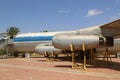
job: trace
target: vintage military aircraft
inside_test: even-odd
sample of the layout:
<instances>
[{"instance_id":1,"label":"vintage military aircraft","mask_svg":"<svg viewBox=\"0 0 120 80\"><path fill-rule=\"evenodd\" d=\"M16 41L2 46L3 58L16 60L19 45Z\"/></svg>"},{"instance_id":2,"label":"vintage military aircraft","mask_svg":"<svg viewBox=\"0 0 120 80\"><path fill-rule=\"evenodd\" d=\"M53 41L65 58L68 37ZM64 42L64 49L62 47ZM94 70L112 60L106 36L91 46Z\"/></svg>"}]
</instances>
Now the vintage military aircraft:
<instances>
[{"instance_id":1,"label":"vintage military aircraft","mask_svg":"<svg viewBox=\"0 0 120 80\"><path fill-rule=\"evenodd\" d=\"M82 50L82 46L80 46L84 43L86 51L88 49L94 49L106 47L113 47L114 45L114 39L118 38L120 38L116 36L119 36L120 32L120 19L119 19L112 22L105 24L88 28L72 31L68 31L52 32L46 32L32 33L18 34L13 40L13 44L11 45L9 45L9 49L14 51L17 52L39 52L37 53L50 52L55 50L57 51L66 50L70 50L70 43L74 48L74 50ZM49 45L49 48L45 48L48 47ZM48 46L47 44L48 42Z\"/></svg>"},{"instance_id":2,"label":"vintage military aircraft","mask_svg":"<svg viewBox=\"0 0 120 80\"><path fill-rule=\"evenodd\" d=\"M18 34L13 40L13 44L11 45L7 45L9 46L9 50L12 50L16 52L35 52L43 54L49 53L50 54L52 53L59 54L64 50L70 50L71 52L76 51L83 50L83 51L91 49L97 49L102 48L114 47L115 44L114 39L118 38L119 38L120 32L120 19L119 19L112 22L105 24L88 28L73 31L69 31L53 32L46 32L34 33ZM114 51L115 50L116 52L116 49L112 50ZM117 49L118 52L120 49ZM118 41L120 39L116 40ZM105 49L101 49L103 50Z\"/></svg>"}]
</instances>

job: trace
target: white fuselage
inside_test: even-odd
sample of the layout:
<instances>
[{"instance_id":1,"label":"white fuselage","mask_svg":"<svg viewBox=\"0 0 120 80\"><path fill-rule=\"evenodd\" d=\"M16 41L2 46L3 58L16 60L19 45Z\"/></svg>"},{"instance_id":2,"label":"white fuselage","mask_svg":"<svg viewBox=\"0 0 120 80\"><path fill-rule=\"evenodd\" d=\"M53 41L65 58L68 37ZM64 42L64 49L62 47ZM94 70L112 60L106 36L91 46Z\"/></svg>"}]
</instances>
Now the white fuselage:
<instances>
[{"instance_id":1,"label":"white fuselage","mask_svg":"<svg viewBox=\"0 0 120 80\"><path fill-rule=\"evenodd\" d=\"M39 33L32 33L20 34L16 36L13 40L14 44L13 42L13 45L9 45L9 49L14 51L17 52L35 52L35 47L40 44L44 43L48 43L52 41L52 37L56 34L61 32L41 32Z\"/></svg>"},{"instance_id":2,"label":"white fuselage","mask_svg":"<svg viewBox=\"0 0 120 80\"><path fill-rule=\"evenodd\" d=\"M61 35L59 34L63 35L64 34L77 35L75 34L80 35L89 35L87 36L92 35L96 35L101 36L101 31L99 26L96 26L94 27L83 29L72 31L55 32L47 32L33 33L20 34L18 35L14 38L14 43L13 45L9 45L9 49L14 51L17 52L35 52L35 47L40 44L45 43L53 42L52 41L52 39L54 35L59 35L57 34ZM114 39L114 44L113 48L112 46L110 50L115 51L120 51L120 47L119 49L120 43L120 39L116 39L115 41ZM99 51L105 51L105 47L97 49Z\"/></svg>"}]
</instances>

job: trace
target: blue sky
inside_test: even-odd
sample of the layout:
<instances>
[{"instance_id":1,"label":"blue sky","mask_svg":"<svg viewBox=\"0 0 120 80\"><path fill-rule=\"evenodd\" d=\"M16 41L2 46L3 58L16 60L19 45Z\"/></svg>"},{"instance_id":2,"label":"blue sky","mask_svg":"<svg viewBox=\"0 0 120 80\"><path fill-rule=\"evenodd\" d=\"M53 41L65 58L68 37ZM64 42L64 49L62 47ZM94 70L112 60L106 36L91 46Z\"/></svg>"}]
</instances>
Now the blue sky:
<instances>
[{"instance_id":1,"label":"blue sky","mask_svg":"<svg viewBox=\"0 0 120 80\"><path fill-rule=\"evenodd\" d=\"M21 32L19 33L34 32L39 32L44 30L53 31L62 31L75 30L83 28L97 25L106 23L120 18L120 0L0 0L0 32L5 32L7 28L8 28L11 26L15 26L19 28Z\"/></svg>"}]
</instances>

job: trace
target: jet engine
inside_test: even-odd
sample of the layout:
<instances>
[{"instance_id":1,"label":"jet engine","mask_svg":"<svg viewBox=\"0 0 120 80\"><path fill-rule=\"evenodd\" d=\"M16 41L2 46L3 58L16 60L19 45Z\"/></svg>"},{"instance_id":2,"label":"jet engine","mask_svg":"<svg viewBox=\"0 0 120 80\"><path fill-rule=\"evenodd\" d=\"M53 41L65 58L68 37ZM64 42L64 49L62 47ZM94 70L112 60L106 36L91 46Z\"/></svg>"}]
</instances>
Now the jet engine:
<instances>
[{"instance_id":1,"label":"jet engine","mask_svg":"<svg viewBox=\"0 0 120 80\"><path fill-rule=\"evenodd\" d=\"M37 53L45 55L46 52L49 56L53 51L54 55L57 55L62 53L62 50L54 48L51 43L43 43L45 44L40 44L35 47L35 50Z\"/></svg>"},{"instance_id":2,"label":"jet engine","mask_svg":"<svg viewBox=\"0 0 120 80\"><path fill-rule=\"evenodd\" d=\"M75 51L76 50L82 50L82 45L84 42L85 48L86 49L90 49L97 48L101 46L105 46L106 44L106 38L104 37L100 37L96 35L57 35L53 37L53 42L52 43L55 48L66 50L70 50L70 46L68 45L72 44Z\"/></svg>"}]
</instances>

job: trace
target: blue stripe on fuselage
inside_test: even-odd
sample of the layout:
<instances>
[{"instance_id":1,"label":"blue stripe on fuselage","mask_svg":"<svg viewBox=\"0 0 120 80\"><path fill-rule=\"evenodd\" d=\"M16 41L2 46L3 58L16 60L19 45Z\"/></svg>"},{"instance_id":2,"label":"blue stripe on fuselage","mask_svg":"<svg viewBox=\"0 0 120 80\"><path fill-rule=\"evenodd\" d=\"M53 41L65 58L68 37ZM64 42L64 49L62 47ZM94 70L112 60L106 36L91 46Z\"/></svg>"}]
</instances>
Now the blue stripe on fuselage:
<instances>
[{"instance_id":1,"label":"blue stripe on fuselage","mask_svg":"<svg viewBox=\"0 0 120 80\"><path fill-rule=\"evenodd\" d=\"M53 36L28 36L26 37L16 37L14 38L14 42L19 42L32 41L47 41L52 40Z\"/></svg>"}]
</instances>

